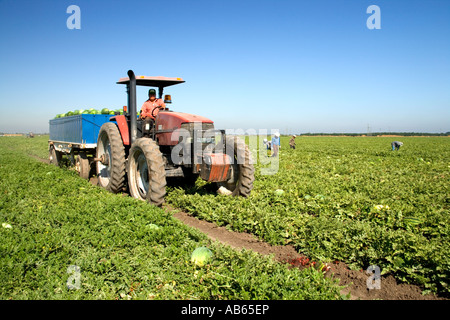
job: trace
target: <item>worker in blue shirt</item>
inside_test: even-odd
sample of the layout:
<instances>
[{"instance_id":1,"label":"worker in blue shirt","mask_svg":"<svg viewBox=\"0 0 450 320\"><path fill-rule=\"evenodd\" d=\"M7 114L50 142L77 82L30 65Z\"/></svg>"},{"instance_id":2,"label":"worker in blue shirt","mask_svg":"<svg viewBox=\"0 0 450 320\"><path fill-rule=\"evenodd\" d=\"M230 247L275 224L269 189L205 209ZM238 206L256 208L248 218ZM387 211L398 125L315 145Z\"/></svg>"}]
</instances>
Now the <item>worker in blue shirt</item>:
<instances>
[{"instance_id":1,"label":"worker in blue shirt","mask_svg":"<svg viewBox=\"0 0 450 320\"><path fill-rule=\"evenodd\" d=\"M274 157L278 156L278 152L280 147L280 135L277 131L272 138L271 144L272 146L272 157Z\"/></svg>"},{"instance_id":2,"label":"worker in blue shirt","mask_svg":"<svg viewBox=\"0 0 450 320\"><path fill-rule=\"evenodd\" d=\"M399 150L400 148L403 144L404 143L397 141L395 141L391 143L391 146L393 151L395 150Z\"/></svg>"}]
</instances>

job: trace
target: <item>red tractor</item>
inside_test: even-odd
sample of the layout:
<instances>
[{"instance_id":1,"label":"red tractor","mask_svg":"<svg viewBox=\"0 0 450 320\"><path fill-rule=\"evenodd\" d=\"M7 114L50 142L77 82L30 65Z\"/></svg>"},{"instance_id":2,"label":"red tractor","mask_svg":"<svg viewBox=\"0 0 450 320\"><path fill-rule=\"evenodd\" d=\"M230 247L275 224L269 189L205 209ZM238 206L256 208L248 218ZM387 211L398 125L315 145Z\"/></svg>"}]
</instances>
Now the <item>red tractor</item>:
<instances>
[{"instance_id":1,"label":"red tractor","mask_svg":"<svg viewBox=\"0 0 450 320\"><path fill-rule=\"evenodd\" d=\"M236 136L226 136L225 130L215 130L213 121L204 117L165 109L160 111L151 123L138 119L136 103L136 85L158 88L159 99L163 99L163 88L185 82L180 78L136 76L133 71L129 69L128 77L119 79L118 83L127 85L128 105L123 115L115 115L101 126L98 136L95 158L98 182L100 186L114 193L121 192L128 189L132 196L158 206L162 205L166 192L166 177L184 177L187 181L194 182L198 177L217 184L217 187L234 196L248 196L253 188L254 168L249 150L244 141ZM170 96L166 96L166 103L170 103Z\"/></svg>"}]
</instances>

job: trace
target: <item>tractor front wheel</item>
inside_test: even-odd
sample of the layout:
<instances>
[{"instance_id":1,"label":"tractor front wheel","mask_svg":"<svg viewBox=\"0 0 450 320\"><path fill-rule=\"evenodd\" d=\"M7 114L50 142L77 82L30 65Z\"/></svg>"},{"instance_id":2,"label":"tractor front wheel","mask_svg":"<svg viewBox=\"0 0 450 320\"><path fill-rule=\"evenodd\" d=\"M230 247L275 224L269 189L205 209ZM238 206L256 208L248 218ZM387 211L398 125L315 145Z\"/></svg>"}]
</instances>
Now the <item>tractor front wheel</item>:
<instances>
[{"instance_id":1,"label":"tractor front wheel","mask_svg":"<svg viewBox=\"0 0 450 320\"><path fill-rule=\"evenodd\" d=\"M227 189L225 194L230 194L233 196L242 196L246 197L249 196L253 188L254 174L254 168L248 147L243 140L237 137L230 136L226 138L227 149L229 148L233 150L233 155L230 154L232 161L230 178L226 181L217 183L218 187ZM232 145L232 148L228 147Z\"/></svg>"},{"instance_id":2,"label":"tractor front wheel","mask_svg":"<svg viewBox=\"0 0 450 320\"><path fill-rule=\"evenodd\" d=\"M131 197L146 201L157 206L161 206L164 202L164 197L166 193L166 181L165 168L162 155L156 142L149 138L139 138L132 145L129 152L127 174L128 172L128 185Z\"/></svg>"}]
</instances>

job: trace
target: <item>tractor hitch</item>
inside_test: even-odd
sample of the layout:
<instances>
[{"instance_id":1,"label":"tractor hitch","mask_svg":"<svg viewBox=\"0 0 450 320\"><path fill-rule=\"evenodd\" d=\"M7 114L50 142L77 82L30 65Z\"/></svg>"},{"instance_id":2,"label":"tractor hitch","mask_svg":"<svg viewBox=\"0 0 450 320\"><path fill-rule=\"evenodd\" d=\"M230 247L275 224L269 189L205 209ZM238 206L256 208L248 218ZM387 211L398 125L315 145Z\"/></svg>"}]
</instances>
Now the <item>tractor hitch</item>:
<instances>
[{"instance_id":1,"label":"tractor hitch","mask_svg":"<svg viewBox=\"0 0 450 320\"><path fill-rule=\"evenodd\" d=\"M101 162L103 165L108 166L109 164L109 157L105 155L107 154L102 154L100 158L93 158L93 160L91 161L97 162Z\"/></svg>"}]
</instances>

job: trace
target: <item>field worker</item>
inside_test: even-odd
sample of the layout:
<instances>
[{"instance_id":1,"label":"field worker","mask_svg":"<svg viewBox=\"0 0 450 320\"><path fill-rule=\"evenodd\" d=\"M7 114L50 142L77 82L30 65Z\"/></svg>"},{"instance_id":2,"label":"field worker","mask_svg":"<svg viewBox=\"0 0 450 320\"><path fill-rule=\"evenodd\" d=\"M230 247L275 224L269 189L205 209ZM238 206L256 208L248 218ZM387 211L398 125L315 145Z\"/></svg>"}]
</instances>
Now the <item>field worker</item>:
<instances>
[{"instance_id":1,"label":"field worker","mask_svg":"<svg viewBox=\"0 0 450 320\"><path fill-rule=\"evenodd\" d=\"M399 150L399 149L403 144L404 143L397 141L395 141L391 143L392 148L393 152L395 150Z\"/></svg>"},{"instance_id":2,"label":"field worker","mask_svg":"<svg viewBox=\"0 0 450 320\"><path fill-rule=\"evenodd\" d=\"M144 103L141 108L140 118L143 119L149 118L150 119L154 119L158 113L160 109L164 109L167 107L166 106L162 99L157 99L156 96L156 90L154 89L150 89L148 93L149 99L145 102Z\"/></svg>"},{"instance_id":3,"label":"field worker","mask_svg":"<svg viewBox=\"0 0 450 320\"><path fill-rule=\"evenodd\" d=\"M274 157L278 156L278 151L280 147L280 135L277 131L277 133L275 133L273 138L272 139L271 143L272 147L272 157Z\"/></svg>"},{"instance_id":4,"label":"field worker","mask_svg":"<svg viewBox=\"0 0 450 320\"><path fill-rule=\"evenodd\" d=\"M271 141L266 140L268 139L263 139L263 145L266 147L266 151L265 156L268 157L268 153L270 149L271 151Z\"/></svg>"},{"instance_id":5,"label":"field worker","mask_svg":"<svg viewBox=\"0 0 450 320\"><path fill-rule=\"evenodd\" d=\"M270 150L271 148L271 142L266 139L263 139L263 145L266 146L266 150Z\"/></svg>"},{"instance_id":6,"label":"field worker","mask_svg":"<svg viewBox=\"0 0 450 320\"><path fill-rule=\"evenodd\" d=\"M290 140L289 143L291 149L295 149L296 143L295 145L295 141L296 135L293 135Z\"/></svg>"}]
</instances>

